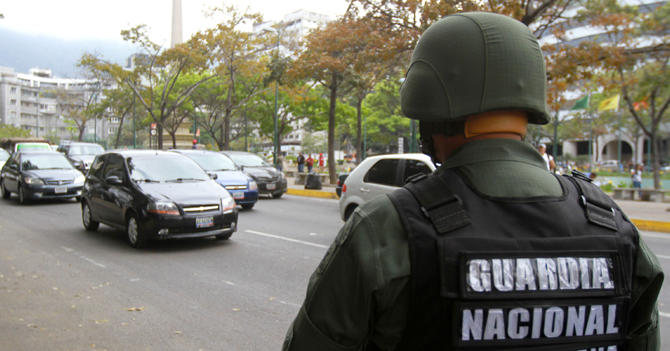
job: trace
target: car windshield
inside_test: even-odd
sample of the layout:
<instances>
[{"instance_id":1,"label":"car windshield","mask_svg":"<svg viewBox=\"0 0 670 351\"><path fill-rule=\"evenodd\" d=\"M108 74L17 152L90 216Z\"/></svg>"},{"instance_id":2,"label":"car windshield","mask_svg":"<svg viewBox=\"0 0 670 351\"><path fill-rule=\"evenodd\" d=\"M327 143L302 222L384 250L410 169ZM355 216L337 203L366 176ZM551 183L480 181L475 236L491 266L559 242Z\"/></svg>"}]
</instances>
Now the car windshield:
<instances>
[{"instance_id":1,"label":"car windshield","mask_svg":"<svg viewBox=\"0 0 670 351\"><path fill-rule=\"evenodd\" d=\"M248 167L249 167L273 166L263 158L259 156L252 154L231 154L230 156L234 162L238 165Z\"/></svg>"},{"instance_id":2,"label":"car windshield","mask_svg":"<svg viewBox=\"0 0 670 351\"><path fill-rule=\"evenodd\" d=\"M128 168L133 181L156 181L163 182L172 181L176 182L185 181L202 181L210 179L209 175L196 163L187 157L179 156L154 155L150 156L131 157L127 159Z\"/></svg>"},{"instance_id":3,"label":"car windshield","mask_svg":"<svg viewBox=\"0 0 670 351\"><path fill-rule=\"evenodd\" d=\"M23 143L21 144L17 144L16 147L16 151L37 150L51 151L51 147L47 144L43 143Z\"/></svg>"},{"instance_id":4,"label":"car windshield","mask_svg":"<svg viewBox=\"0 0 670 351\"><path fill-rule=\"evenodd\" d=\"M29 170L57 169L73 169L72 164L63 156L59 154L46 155L42 154L37 155L24 155L21 160L22 170L26 171Z\"/></svg>"},{"instance_id":5,"label":"car windshield","mask_svg":"<svg viewBox=\"0 0 670 351\"><path fill-rule=\"evenodd\" d=\"M188 156L201 166L201 167L207 171L226 171L237 170L237 167L233 161L225 155L216 153L206 153L202 154L188 154Z\"/></svg>"},{"instance_id":6,"label":"car windshield","mask_svg":"<svg viewBox=\"0 0 670 351\"><path fill-rule=\"evenodd\" d=\"M10 157L9 153L5 150L4 149L0 149L0 161L5 161Z\"/></svg>"},{"instance_id":7,"label":"car windshield","mask_svg":"<svg viewBox=\"0 0 670 351\"><path fill-rule=\"evenodd\" d=\"M104 153L104 150L102 146L98 145L88 145L84 146L71 146L68 152L70 156L87 155L98 155Z\"/></svg>"}]
</instances>

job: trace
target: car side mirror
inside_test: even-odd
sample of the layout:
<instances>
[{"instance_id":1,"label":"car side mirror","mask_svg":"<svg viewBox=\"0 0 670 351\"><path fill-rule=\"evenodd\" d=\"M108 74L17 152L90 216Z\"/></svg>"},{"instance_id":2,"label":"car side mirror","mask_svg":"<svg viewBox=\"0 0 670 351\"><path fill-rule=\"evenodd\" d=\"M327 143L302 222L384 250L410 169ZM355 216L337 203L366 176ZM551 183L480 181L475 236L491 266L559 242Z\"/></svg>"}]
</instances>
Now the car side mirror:
<instances>
[{"instance_id":1,"label":"car side mirror","mask_svg":"<svg viewBox=\"0 0 670 351\"><path fill-rule=\"evenodd\" d=\"M109 185L122 185L123 183L122 179L121 181L117 176L111 176L107 178L106 178L105 182Z\"/></svg>"},{"instance_id":2,"label":"car side mirror","mask_svg":"<svg viewBox=\"0 0 670 351\"><path fill-rule=\"evenodd\" d=\"M244 171L244 166L241 166L239 167L240 171Z\"/></svg>"},{"instance_id":3,"label":"car side mirror","mask_svg":"<svg viewBox=\"0 0 670 351\"><path fill-rule=\"evenodd\" d=\"M208 173L211 179L214 180L218 179L218 175L215 173Z\"/></svg>"}]
</instances>

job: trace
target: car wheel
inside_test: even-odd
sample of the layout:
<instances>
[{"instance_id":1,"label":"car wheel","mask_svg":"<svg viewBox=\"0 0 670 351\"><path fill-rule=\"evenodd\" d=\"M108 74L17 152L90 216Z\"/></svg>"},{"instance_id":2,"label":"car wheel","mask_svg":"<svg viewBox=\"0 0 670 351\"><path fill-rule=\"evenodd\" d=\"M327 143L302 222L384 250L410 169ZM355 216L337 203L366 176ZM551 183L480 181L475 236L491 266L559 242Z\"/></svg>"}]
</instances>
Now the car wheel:
<instances>
[{"instance_id":1,"label":"car wheel","mask_svg":"<svg viewBox=\"0 0 670 351\"><path fill-rule=\"evenodd\" d=\"M348 220L353 213L357 207L358 206L352 205L350 205L345 211L344 217L345 221L349 221Z\"/></svg>"},{"instance_id":2,"label":"car wheel","mask_svg":"<svg viewBox=\"0 0 670 351\"><path fill-rule=\"evenodd\" d=\"M255 203L251 203L253 204L243 204L241 205L243 209L247 210L251 210L254 207Z\"/></svg>"},{"instance_id":3,"label":"car wheel","mask_svg":"<svg viewBox=\"0 0 670 351\"><path fill-rule=\"evenodd\" d=\"M141 225L138 220L136 215L133 212L128 218L126 228L126 232L129 245L134 248L143 248L148 246L148 241L144 235L143 236Z\"/></svg>"},{"instance_id":4,"label":"car wheel","mask_svg":"<svg viewBox=\"0 0 670 351\"><path fill-rule=\"evenodd\" d=\"M98 228L100 223L96 221L92 220L92 216L89 204L87 202L83 202L82 207L82 222L84 226L84 228L88 231L96 231Z\"/></svg>"},{"instance_id":5,"label":"car wheel","mask_svg":"<svg viewBox=\"0 0 670 351\"><path fill-rule=\"evenodd\" d=\"M215 238L217 240L229 240L232 235L232 233L227 233L229 234L224 234L216 235Z\"/></svg>"},{"instance_id":6,"label":"car wheel","mask_svg":"<svg viewBox=\"0 0 670 351\"><path fill-rule=\"evenodd\" d=\"M19 198L19 203L23 205L27 204L28 202L28 200L25 195L25 192L22 186L19 186L18 192Z\"/></svg>"},{"instance_id":7,"label":"car wheel","mask_svg":"<svg viewBox=\"0 0 670 351\"><path fill-rule=\"evenodd\" d=\"M276 199L281 198L283 194L283 192L279 191L281 192L273 193L272 192L272 197Z\"/></svg>"},{"instance_id":8,"label":"car wheel","mask_svg":"<svg viewBox=\"0 0 670 351\"><path fill-rule=\"evenodd\" d=\"M0 185L0 190L2 193L2 198L5 199L9 199L11 195L11 194L6 188L4 184L4 180L3 179Z\"/></svg>"}]
</instances>

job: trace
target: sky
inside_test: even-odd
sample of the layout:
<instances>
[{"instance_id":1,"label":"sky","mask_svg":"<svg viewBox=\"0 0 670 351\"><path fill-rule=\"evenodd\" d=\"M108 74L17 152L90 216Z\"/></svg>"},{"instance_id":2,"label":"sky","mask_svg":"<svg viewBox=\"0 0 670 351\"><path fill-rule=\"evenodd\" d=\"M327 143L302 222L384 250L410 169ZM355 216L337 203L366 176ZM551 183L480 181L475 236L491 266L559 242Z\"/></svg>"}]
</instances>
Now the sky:
<instances>
[{"instance_id":1,"label":"sky","mask_svg":"<svg viewBox=\"0 0 670 351\"><path fill-rule=\"evenodd\" d=\"M169 45L172 10L172 0L21 0L0 2L0 13L4 14L4 19L0 19L0 27L29 34L43 34L64 39L99 38L121 40L120 31L143 23L150 27L150 38L155 42ZM303 9L335 17L346 12L347 2L343 0L229 0L225 2L212 0L182 0L184 41L198 30L213 26L213 21L205 18L203 11L211 7L225 5L249 6L252 11L263 13L264 20L281 20L284 15Z\"/></svg>"}]
</instances>

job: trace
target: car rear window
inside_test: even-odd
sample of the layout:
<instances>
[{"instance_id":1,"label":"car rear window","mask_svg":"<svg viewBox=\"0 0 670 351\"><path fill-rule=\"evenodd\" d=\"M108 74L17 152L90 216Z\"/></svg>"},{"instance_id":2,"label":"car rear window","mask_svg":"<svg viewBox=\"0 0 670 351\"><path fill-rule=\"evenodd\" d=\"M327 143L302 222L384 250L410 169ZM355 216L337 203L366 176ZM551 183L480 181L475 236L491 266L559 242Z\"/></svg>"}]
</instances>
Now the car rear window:
<instances>
[{"instance_id":1,"label":"car rear window","mask_svg":"<svg viewBox=\"0 0 670 351\"><path fill-rule=\"evenodd\" d=\"M188 156L201 166L201 167L207 171L226 171L237 170L237 166L235 164L231 159L226 156L222 154L210 153L205 154L189 154Z\"/></svg>"},{"instance_id":2,"label":"car rear window","mask_svg":"<svg viewBox=\"0 0 670 351\"><path fill-rule=\"evenodd\" d=\"M390 186L396 186L396 173L399 161L398 159L381 159L370 168L367 173L363 181L367 183L372 183Z\"/></svg>"},{"instance_id":3,"label":"car rear window","mask_svg":"<svg viewBox=\"0 0 670 351\"><path fill-rule=\"evenodd\" d=\"M405 171L403 177L403 183L405 183L408 178L414 175L419 173L428 174L432 173L431 168L422 161L414 160L407 160L405 164Z\"/></svg>"}]
</instances>

